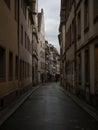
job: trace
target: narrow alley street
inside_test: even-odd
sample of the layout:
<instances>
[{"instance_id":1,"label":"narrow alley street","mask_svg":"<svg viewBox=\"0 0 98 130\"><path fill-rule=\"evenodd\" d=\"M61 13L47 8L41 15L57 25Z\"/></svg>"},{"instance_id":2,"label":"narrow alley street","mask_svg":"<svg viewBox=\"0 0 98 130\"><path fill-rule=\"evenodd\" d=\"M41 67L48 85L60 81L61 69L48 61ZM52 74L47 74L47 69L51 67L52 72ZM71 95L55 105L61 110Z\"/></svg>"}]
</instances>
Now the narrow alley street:
<instances>
[{"instance_id":1,"label":"narrow alley street","mask_svg":"<svg viewBox=\"0 0 98 130\"><path fill-rule=\"evenodd\" d=\"M98 0L55 0L51 1L47 0L0 0L0 130L98 130Z\"/></svg>"},{"instance_id":2,"label":"narrow alley street","mask_svg":"<svg viewBox=\"0 0 98 130\"><path fill-rule=\"evenodd\" d=\"M59 86L59 83L49 83L42 86L37 89L32 94L16 112L0 127L0 130L97 130L98 128L98 124L90 115L80 108L77 104L73 102L71 98L66 95L63 88Z\"/></svg>"}]
</instances>

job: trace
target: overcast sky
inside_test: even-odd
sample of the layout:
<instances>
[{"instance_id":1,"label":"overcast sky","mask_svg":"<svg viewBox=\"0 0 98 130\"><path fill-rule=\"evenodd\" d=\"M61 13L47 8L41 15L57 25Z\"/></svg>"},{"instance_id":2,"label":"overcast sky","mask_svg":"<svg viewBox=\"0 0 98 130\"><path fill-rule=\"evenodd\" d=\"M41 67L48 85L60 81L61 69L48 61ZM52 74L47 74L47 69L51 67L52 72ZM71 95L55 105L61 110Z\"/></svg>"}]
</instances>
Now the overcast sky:
<instances>
[{"instance_id":1,"label":"overcast sky","mask_svg":"<svg viewBox=\"0 0 98 130\"><path fill-rule=\"evenodd\" d=\"M58 35L59 22L60 20L59 21L60 11L60 0L51 0L53 1L49 0L38 0L38 8L40 13L42 7L44 10L45 24L45 34L46 32L45 37L47 41L48 39L48 42L54 45L58 50L59 52L59 48Z\"/></svg>"}]
</instances>

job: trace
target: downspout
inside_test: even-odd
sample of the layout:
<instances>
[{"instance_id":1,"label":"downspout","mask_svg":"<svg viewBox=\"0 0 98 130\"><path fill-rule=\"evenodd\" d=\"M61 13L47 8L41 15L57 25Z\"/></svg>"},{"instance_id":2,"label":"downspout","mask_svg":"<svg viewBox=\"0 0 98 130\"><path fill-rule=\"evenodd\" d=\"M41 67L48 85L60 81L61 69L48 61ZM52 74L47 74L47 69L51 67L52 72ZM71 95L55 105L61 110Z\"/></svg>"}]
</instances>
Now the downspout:
<instances>
[{"instance_id":1,"label":"downspout","mask_svg":"<svg viewBox=\"0 0 98 130\"><path fill-rule=\"evenodd\" d=\"M75 49L74 54L75 58L74 63L74 74L75 72L74 77L74 81L75 89L74 94L78 93L77 92L76 88L77 90L77 74L76 69L77 71L76 66L76 1L74 0L74 6L75 10L74 8L75 20Z\"/></svg>"},{"instance_id":2,"label":"downspout","mask_svg":"<svg viewBox=\"0 0 98 130\"><path fill-rule=\"evenodd\" d=\"M19 92L20 85L19 80L20 82L20 58L19 47L20 49L19 45L20 41L19 43L20 39L19 41L20 36L19 38L20 33L19 29L20 17L20 2L19 4L20 0L18 0L18 90Z\"/></svg>"}]
</instances>

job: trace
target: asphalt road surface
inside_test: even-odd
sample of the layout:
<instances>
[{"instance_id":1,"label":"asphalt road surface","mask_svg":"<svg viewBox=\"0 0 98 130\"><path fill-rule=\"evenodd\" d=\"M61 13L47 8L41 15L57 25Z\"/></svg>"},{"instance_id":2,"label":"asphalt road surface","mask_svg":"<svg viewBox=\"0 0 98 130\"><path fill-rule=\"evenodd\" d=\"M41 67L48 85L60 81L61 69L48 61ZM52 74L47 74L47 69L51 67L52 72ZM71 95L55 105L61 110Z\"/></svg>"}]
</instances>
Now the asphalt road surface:
<instances>
[{"instance_id":1,"label":"asphalt road surface","mask_svg":"<svg viewBox=\"0 0 98 130\"><path fill-rule=\"evenodd\" d=\"M63 90L64 89L60 87L58 83L50 83L42 86L32 93L32 94L17 110L0 128L0 130L98 130L98 122L94 119L87 113L82 109L75 103L73 102L71 98L66 95Z\"/></svg>"}]
</instances>

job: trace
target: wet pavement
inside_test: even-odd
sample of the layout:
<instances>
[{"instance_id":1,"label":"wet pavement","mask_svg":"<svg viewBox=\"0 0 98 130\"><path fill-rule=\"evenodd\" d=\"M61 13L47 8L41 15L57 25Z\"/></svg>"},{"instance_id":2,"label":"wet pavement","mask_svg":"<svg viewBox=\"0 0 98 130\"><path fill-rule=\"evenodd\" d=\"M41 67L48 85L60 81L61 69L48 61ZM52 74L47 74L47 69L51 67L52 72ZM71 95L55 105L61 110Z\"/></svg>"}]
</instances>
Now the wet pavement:
<instances>
[{"instance_id":1,"label":"wet pavement","mask_svg":"<svg viewBox=\"0 0 98 130\"><path fill-rule=\"evenodd\" d=\"M63 90L64 89L60 87L58 83L50 83L42 86L32 93L32 94L17 110L0 128L0 130L98 130L98 122L94 119L87 113L82 109L74 102L73 102L71 98L66 95Z\"/></svg>"}]
</instances>

